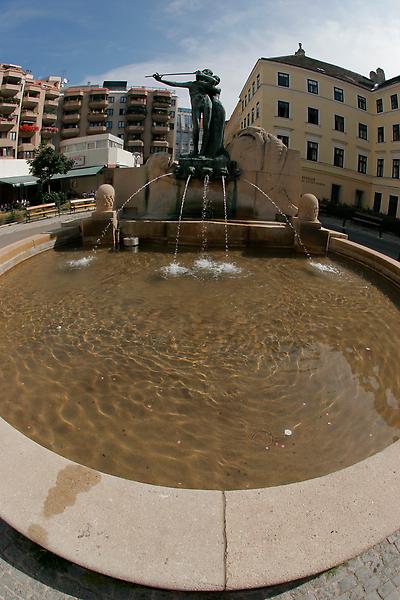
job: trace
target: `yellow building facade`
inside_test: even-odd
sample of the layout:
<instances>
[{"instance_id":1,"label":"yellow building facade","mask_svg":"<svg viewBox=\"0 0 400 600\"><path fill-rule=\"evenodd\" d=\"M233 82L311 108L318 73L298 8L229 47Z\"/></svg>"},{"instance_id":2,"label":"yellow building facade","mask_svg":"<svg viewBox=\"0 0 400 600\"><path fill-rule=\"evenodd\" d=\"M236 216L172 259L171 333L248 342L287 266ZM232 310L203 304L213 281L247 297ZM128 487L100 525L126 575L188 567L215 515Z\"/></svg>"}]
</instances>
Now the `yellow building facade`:
<instances>
[{"instance_id":1,"label":"yellow building facade","mask_svg":"<svg viewBox=\"0 0 400 600\"><path fill-rule=\"evenodd\" d=\"M302 191L315 194L320 200L346 204L400 218L400 76L386 80L382 70L378 69L367 77L328 63L307 57L301 46L294 55L259 59L252 70L240 94L239 100L226 127L226 142L230 141L241 130L249 126L261 127L280 138L290 148L300 151L302 176Z\"/></svg>"}]
</instances>

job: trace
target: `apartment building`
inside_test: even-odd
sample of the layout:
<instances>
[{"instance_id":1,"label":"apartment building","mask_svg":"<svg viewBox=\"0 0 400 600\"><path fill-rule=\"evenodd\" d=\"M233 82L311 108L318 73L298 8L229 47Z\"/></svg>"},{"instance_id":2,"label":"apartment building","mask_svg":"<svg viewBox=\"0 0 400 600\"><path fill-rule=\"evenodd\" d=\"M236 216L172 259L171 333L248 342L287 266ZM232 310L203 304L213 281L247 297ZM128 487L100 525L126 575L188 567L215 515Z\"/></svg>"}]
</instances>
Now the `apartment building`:
<instances>
[{"instance_id":1,"label":"apartment building","mask_svg":"<svg viewBox=\"0 0 400 600\"><path fill-rule=\"evenodd\" d=\"M123 140L125 149L145 161L152 154L156 152L166 152L173 154L175 142L175 124L176 98L170 90L140 87L128 87L126 82L105 81L102 87L88 85L84 86L65 88L59 112L60 130L61 140L105 133L109 133L118 137Z\"/></svg>"},{"instance_id":2,"label":"apartment building","mask_svg":"<svg viewBox=\"0 0 400 600\"><path fill-rule=\"evenodd\" d=\"M61 78L57 76L51 76L43 80L34 79L33 75L19 66L0 63L0 159L31 158L34 150L43 141L52 145L58 132L56 124L57 118L57 110L60 94Z\"/></svg>"},{"instance_id":3,"label":"apartment building","mask_svg":"<svg viewBox=\"0 0 400 600\"><path fill-rule=\"evenodd\" d=\"M303 192L312 192L321 200L330 200L369 209L396 217L400 217L399 199L400 195L400 76L387 80L381 68L371 72L367 77L338 66L308 57L301 45L294 55L259 59L252 70L240 94L239 101L226 127L226 141L231 140L240 130L250 126L262 127L282 140L287 146L300 152L301 158Z\"/></svg>"}]
</instances>

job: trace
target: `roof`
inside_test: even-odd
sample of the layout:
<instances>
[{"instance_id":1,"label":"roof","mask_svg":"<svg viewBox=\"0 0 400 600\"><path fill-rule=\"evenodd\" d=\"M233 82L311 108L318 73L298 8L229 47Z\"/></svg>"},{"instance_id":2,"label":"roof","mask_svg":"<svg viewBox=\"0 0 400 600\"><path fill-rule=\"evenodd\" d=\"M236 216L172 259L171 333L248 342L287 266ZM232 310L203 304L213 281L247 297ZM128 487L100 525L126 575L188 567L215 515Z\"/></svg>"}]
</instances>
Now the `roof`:
<instances>
[{"instance_id":1,"label":"roof","mask_svg":"<svg viewBox=\"0 0 400 600\"><path fill-rule=\"evenodd\" d=\"M294 55L266 58L262 57L261 60L280 63L294 66L330 76L345 82L370 90L374 87L374 82L367 77L341 67L312 58L300 53Z\"/></svg>"},{"instance_id":2,"label":"roof","mask_svg":"<svg viewBox=\"0 0 400 600\"><path fill-rule=\"evenodd\" d=\"M94 167L89 167L85 168L73 169L69 171L65 174L58 174L52 177L52 180L71 178L86 176L95 175L100 172L103 168L103 166L96 166ZM16 187L25 186L36 185L39 179L31 175L27 175L25 176L0 178L0 183L8 184Z\"/></svg>"}]
</instances>

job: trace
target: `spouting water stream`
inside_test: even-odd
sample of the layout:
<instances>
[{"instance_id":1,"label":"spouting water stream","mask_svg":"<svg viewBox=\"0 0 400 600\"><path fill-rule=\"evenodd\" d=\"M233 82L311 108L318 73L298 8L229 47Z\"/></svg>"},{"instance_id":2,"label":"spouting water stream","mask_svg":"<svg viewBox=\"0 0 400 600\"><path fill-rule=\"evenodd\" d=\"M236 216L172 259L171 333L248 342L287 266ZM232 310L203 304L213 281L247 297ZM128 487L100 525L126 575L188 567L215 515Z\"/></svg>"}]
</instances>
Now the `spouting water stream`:
<instances>
[{"instance_id":1,"label":"spouting water stream","mask_svg":"<svg viewBox=\"0 0 400 600\"><path fill-rule=\"evenodd\" d=\"M228 259L228 254L229 250L228 245L228 229L227 208L226 188L225 181L225 176L222 176L223 199L224 209L224 218L225 240L225 256L227 261Z\"/></svg>"},{"instance_id":2,"label":"spouting water stream","mask_svg":"<svg viewBox=\"0 0 400 600\"><path fill-rule=\"evenodd\" d=\"M182 197L179 218L178 222L176 239L174 256L173 263L177 264L177 258L179 243L180 231L184 205L187 193L188 187L191 178L190 174L187 179Z\"/></svg>"},{"instance_id":3,"label":"spouting water stream","mask_svg":"<svg viewBox=\"0 0 400 600\"><path fill-rule=\"evenodd\" d=\"M287 216L280 208L270 197L269 195L265 193L262 189L255 184L246 179L244 179L245 182L252 186L267 198L273 205L277 210L280 215L284 218L287 225L293 230L295 238L303 250L307 258L311 262L313 262L312 258L309 252L302 241L298 233L293 225Z\"/></svg>"},{"instance_id":4,"label":"spouting water stream","mask_svg":"<svg viewBox=\"0 0 400 600\"><path fill-rule=\"evenodd\" d=\"M133 193L121 206L117 211L117 216L121 212L130 200L151 184L156 181L164 177L172 175L171 171L170 173L163 174L149 181ZM92 250L95 253L105 236L107 232L113 221L111 219L101 233L94 246Z\"/></svg>"},{"instance_id":5,"label":"spouting water stream","mask_svg":"<svg viewBox=\"0 0 400 600\"><path fill-rule=\"evenodd\" d=\"M207 213L208 197L209 175L206 175L204 179L203 199L202 208L202 224L201 229L202 241L201 250L204 255L207 248L207 223L206 219Z\"/></svg>"}]
</instances>

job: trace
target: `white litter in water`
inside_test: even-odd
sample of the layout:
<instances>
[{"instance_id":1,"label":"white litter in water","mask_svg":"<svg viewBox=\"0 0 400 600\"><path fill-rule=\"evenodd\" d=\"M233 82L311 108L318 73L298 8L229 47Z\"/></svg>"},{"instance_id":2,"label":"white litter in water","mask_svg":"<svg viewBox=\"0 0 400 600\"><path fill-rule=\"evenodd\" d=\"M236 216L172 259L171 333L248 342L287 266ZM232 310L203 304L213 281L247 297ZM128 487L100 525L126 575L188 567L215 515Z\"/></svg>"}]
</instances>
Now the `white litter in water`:
<instances>
[{"instance_id":1,"label":"white litter in water","mask_svg":"<svg viewBox=\"0 0 400 600\"><path fill-rule=\"evenodd\" d=\"M320 271L325 272L337 274L340 274L340 271L335 266L328 264L321 263L311 262L311 266L316 269Z\"/></svg>"},{"instance_id":2,"label":"white litter in water","mask_svg":"<svg viewBox=\"0 0 400 600\"><path fill-rule=\"evenodd\" d=\"M291 431L293 430L287 429L284 430L284 435L287 436L291 436L293 432Z\"/></svg>"},{"instance_id":3,"label":"white litter in water","mask_svg":"<svg viewBox=\"0 0 400 600\"><path fill-rule=\"evenodd\" d=\"M190 273L190 269L181 265L178 263L173 262L161 268L161 272L162 272L164 276L175 276L184 275Z\"/></svg>"},{"instance_id":4,"label":"white litter in water","mask_svg":"<svg viewBox=\"0 0 400 600\"><path fill-rule=\"evenodd\" d=\"M93 261L95 257L93 256L89 256L78 259L74 259L67 262L67 265L72 268L84 268L88 266Z\"/></svg>"}]
</instances>

